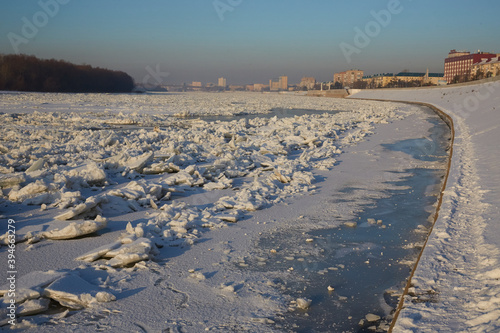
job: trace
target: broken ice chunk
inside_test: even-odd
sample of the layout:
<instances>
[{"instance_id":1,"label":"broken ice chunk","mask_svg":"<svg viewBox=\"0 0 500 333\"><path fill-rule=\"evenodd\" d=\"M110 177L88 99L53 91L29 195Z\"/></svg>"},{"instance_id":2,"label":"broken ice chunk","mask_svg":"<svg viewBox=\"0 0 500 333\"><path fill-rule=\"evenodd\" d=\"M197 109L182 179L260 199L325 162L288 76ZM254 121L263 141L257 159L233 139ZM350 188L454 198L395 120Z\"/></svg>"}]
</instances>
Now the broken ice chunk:
<instances>
[{"instance_id":1,"label":"broken ice chunk","mask_svg":"<svg viewBox=\"0 0 500 333\"><path fill-rule=\"evenodd\" d=\"M133 263L149 259L149 257L150 257L148 253L132 253L128 254L120 254L116 256L110 260L108 262L111 267L123 267Z\"/></svg>"},{"instance_id":2,"label":"broken ice chunk","mask_svg":"<svg viewBox=\"0 0 500 333\"><path fill-rule=\"evenodd\" d=\"M30 290L29 294L36 289L45 287L57 279L68 274L65 272L58 272L51 270L46 272L38 271L34 271L22 276L16 280L16 286L18 290L25 289ZM0 287L0 295L8 294L9 288L9 284L6 284Z\"/></svg>"},{"instance_id":3,"label":"broken ice chunk","mask_svg":"<svg viewBox=\"0 0 500 333\"><path fill-rule=\"evenodd\" d=\"M101 255L108 258L113 258L107 263L113 267L123 267L133 263L149 259L152 251L153 245L149 239L145 238L139 238L136 240L131 242L115 248ZM90 253L88 257L92 258L92 253ZM85 257L85 256L79 258Z\"/></svg>"},{"instance_id":4,"label":"broken ice chunk","mask_svg":"<svg viewBox=\"0 0 500 333\"><path fill-rule=\"evenodd\" d=\"M234 292L235 290L234 286L226 283L224 283L220 285L220 289L223 291L228 292Z\"/></svg>"},{"instance_id":5,"label":"broken ice chunk","mask_svg":"<svg viewBox=\"0 0 500 333\"><path fill-rule=\"evenodd\" d=\"M148 162L153 159L153 152L148 152L136 157L131 158L126 162L125 166L133 170L138 170L140 171L146 164Z\"/></svg>"},{"instance_id":6,"label":"broken ice chunk","mask_svg":"<svg viewBox=\"0 0 500 333\"><path fill-rule=\"evenodd\" d=\"M204 184L203 188L207 190L223 189L230 188L232 184L233 180L229 179L224 175L220 178L219 178L217 182L212 182Z\"/></svg>"},{"instance_id":7,"label":"broken ice chunk","mask_svg":"<svg viewBox=\"0 0 500 333\"><path fill-rule=\"evenodd\" d=\"M238 221L238 217L234 215L216 215L214 217L223 221L234 223L236 223Z\"/></svg>"},{"instance_id":8,"label":"broken ice chunk","mask_svg":"<svg viewBox=\"0 0 500 333\"><path fill-rule=\"evenodd\" d=\"M179 167L173 163L163 162L158 162L160 163L155 163L150 166L151 167L146 167L143 169L143 173L146 174L158 174L167 172L168 173L175 173L180 171Z\"/></svg>"},{"instance_id":9,"label":"broken ice chunk","mask_svg":"<svg viewBox=\"0 0 500 333\"><path fill-rule=\"evenodd\" d=\"M13 298L14 302L18 304L23 302L27 300L39 298L41 296L40 292L36 290L19 288L20 289L16 289L14 297L9 297L9 300ZM4 302L5 304L5 300L4 298Z\"/></svg>"},{"instance_id":10,"label":"broken ice chunk","mask_svg":"<svg viewBox=\"0 0 500 333\"><path fill-rule=\"evenodd\" d=\"M89 211L98 205L102 203L107 201L107 200L106 196L92 196L94 197L89 197L85 202L78 205L72 209L55 217L55 219L62 220L68 220L76 216Z\"/></svg>"},{"instance_id":11,"label":"broken ice chunk","mask_svg":"<svg viewBox=\"0 0 500 333\"><path fill-rule=\"evenodd\" d=\"M29 300L19 305L17 313L21 316L28 316L40 313L45 311L49 308L50 300L46 298L39 298L41 299L37 299Z\"/></svg>"},{"instance_id":12,"label":"broken ice chunk","mask_svg":"<svg viewBox=\"0 0 500 333\"><path fill-rule=\"evenodd\" d=\"M202 281L206 279L206 277L203 273L199 272L194 272L189 275L189 277L197 280Z\"/></svg>"},{"instance_id":13,"label":"broken ice chunk","mask_svg":"<svg viewBox=\"0 0 500 333\"><path fill-rule=\"evenodd\" d=\"M101 291L96 294L95 298L98 302L102 303L114 301L116 300L116 297L112 294L108 292Z\"/></svg>"},{"instance_id":14,"label":"broken ice chunk","mask_svg":"<svg viewBox=\"0 0 500 333\"><path fill-rule=\"evenodd\" d=\"M145 253L149 253L150 252L152 247L152 243L149 239L145 238L138 238L138 239L130 243L124 245L117 249L112 250L108 252L105 256L108 257L114 257L120 254L133 253L138 253L140 254Z\"/></svg>"},{"instance_id":15,"label":"broken ice chunk","mask_svg":"<svg viewBox=\"0 0 500 333\"><path fill-rule=\"evenodd\" d=\"M122 241L116 241L116 242L109 244L104 245L85 254L77 258L76 259L76 260L80 260L88 262L91 262L96 260L100 258L110 251L116 249L122 245Z\"/></svg>"},{"instance_id":16,"label":"broken ice chunk","mask_svg":"<svg viewBox=\"0 0 500 333\"><path fill-rule=\"evenodd\" d=\"M96 297L99 292L103 292L99 287L89 283L76 274L69 274L60 278L52 283L44 289L44 296L48 297L58 302L62 305L69 308L78 310L88 306L92 303L98 301ZM103 297L102 294L98 298L102 300L105 299L113 300L117 299L112 294L105 292L105 293L110 295L107 297Z\"/></svg>"},{"instance_id":17,"label":"broken ice chunk","mask_svg":"<svg viewBox=\"0 0 500 333\"><path fill-rule=\"evenodd\" d=\"M24 187L18 190L14 190L14 188L9 194L9 200L14 201L21 201L21 202L25 200L36 196L48 190L48 188L42 180L37 180L36 182L30 183Z\"/></svg>"},{"instance_id":18,"label":"broken ice chunk","mask_svg":"<svg viewBox=\"0 0 500 333\"><path fill-rule=\"evenodd\" d=\"M274 170L274 174L269 178L274 179L275 179L281 182L282 183L289 183L291 180L292 179L288 176L284 175L277 170Z\"/></svg>"},{"instance_id":19,"label":"broken ice chunk","mask_svg":"<svg viewBox=\"0 0 500 333\"><path fill-rule=\"evenodd\" d=\"M45 160L44 158L40 158L31 165L26 171L26 173L29 173L40 170L43 167Z\"/></svg>"},{"instance_id":20,"label":"broken ice chunk","mask_svg":"<svg viewBox=\"0 0 500 333\"><path fill-rule=\"evenodd\" d=\"M91 185L102 184L106 179L106 174L102 167L101 167L96 163L92 161L88 161L83 164L66 172L66 175L74 179L76 183L79 183L84 186Z\"/></svg>"},{"instance_id":21,"label":"broken ice chunk","mask_svg":"<svg viewBox=\"0 0 500 333\"><path fill-rule=\"evenodd\" d=\"M0 188L7 188L12 187L21 183L25 181L25 176L21 173L14 173L12 174L0 174Z\"/></svg>"},{"instance_id":22,"label":"broken ice chunk","mask_svg":"<svg viewBox=\"0 0 500 333\"><path fill-rule=\"evenodd\" d=\"M296 301L297 307L301 309L308 309L310 306L312 302L310 299L302 298L298 298Z\"/></svg>"},{"instance_id":23,"label":"broken ice chunk","mask_svg":"<svg viewBox=\"0 0 500 333\"><path fill-rule=\"evenodd\" d=\"M368 322L372 323L380 320L381 318L380 316L370 313L365 316L367 322Z\"/></svg>"},{"instance_id":24,"label":"broken ice chunk","mask_svg":"<svg viewBox=\"0 0 500 333\"><path fill-rule=\"evenodd\" d=\"M66 227L60 230L56 229L42 233L45 238L57 240L70 239L89 234L93 233L106 227L107 225L107 219L97 216L94 221L89 220L83 221L76 221L71 223Z\"/></svg>"}]
</instances>

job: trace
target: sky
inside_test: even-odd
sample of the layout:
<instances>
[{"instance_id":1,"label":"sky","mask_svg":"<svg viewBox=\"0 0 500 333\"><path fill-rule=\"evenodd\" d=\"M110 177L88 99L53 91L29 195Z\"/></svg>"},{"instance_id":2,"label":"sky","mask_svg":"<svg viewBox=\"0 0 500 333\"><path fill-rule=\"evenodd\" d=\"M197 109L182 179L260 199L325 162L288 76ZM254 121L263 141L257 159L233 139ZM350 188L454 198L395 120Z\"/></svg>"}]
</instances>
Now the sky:
<instances>
[{"instance_id":1,"label":"sky","mask_svg":"<svg viewBox=\"0 0 500 333\"><path fill-rule=\"evenodd\" d=\"M302 76L313 76L319 81L331 81L334 73L350 69L362 69L367 74L396 73L405 69L416 72L444 72L444 59L451 49L500 53L500 39L497 34L500 27L500 0L355 0L140 0L24 0L20 1L3 1L0 12L0 54L22 53L48 59L52 58L128 72L137 82L156 84L179 84L196 81L217 83L218 77L226 77L228 84L268 83L270 79L285 75L289 76L289 84L298 84Z\"/></svg>"}]
</instances>

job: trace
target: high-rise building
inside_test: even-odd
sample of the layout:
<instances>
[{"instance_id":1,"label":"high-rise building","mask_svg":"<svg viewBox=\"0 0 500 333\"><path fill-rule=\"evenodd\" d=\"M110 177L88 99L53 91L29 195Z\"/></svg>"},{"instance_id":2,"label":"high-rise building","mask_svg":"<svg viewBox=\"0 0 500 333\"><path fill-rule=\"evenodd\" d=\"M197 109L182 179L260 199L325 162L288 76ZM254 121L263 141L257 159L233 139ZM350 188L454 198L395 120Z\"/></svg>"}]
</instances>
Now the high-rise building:
<instances>
[{"instance_id":1,"label":"high-rise building","mask_svg":"<svg viewBox=\"0 0 500 333\"><path fill-rule=\"evenodd\" d=\"M288 77L286 76L280 76L280 77L276 79L276 78L270 80L269 86L271 91L288 90Z\"/></svg>"},{"instance_id":2,"label":"high-rise building","mask_svg":"<svg viewBox=\"0 0 500 333\"><path fill-rule=\"evenodd\" d=\"M467 51L461 51L451 50L447 58L445 59L444 78L448 83L452 83L455 81L466 80L470 79L472 65L478 63L484 59L488 60L497 56L494 54L479 51L474 55Z\"/></svg>"},{"instance_id":3,"label":"high-rise building","mask_svg":"<svg viewBox=\"0 0 500 333\"><path fill-rule=\"evenodd\" d=\"M280 76L279 79L280 85L280 89L283 90L288 90L288 77L286 76Z\"/></svg>"},{"instance_id":4,"label":"high-rise building","mask_svg":"<svg viewBox=\"0 0 500 333\"><path fill-rule=\"evenodd\" d=\"M218 86L221 87L225 87L227 86L227 82L226 78L222 77L221 77L219 78L218 79Z\"/></svg>"}]
</instances>

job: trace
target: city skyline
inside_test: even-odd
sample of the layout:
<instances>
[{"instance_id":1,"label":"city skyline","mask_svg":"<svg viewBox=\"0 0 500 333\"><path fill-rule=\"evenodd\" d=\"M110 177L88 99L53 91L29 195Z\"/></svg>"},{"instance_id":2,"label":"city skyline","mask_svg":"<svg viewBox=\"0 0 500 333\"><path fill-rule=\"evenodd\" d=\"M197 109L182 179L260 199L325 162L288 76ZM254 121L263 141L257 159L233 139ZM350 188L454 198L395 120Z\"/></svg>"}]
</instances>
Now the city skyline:
<instances>
[{"instance_id":1,"label":"city skyline","mask_svg":"<svg viewBox=\"0 0 500 333\"><path fill-rule=\"evenodd\" d=\"M500 49L495 35L500 25L498 18L500 3L492 0L473 1L422 1L398 0L342 2L276 0L272 2L240 0L147 1L140 3L129 1L113 1L39 0L4 4L0 19L0 54L18 53L31 54L41 58L63 59L78 64L87 64L127 72L139 83L174 84L196 81L217 83L218 77L225 77L230 84L265 83L271 78L287 75L290 83L299 83L302 77L314 77L319 81L331 81L333 73L358 68L369 74L400 71L404 70L444 72L443 60L451 49L492 52Z\"/></svg>"}]
</instances>

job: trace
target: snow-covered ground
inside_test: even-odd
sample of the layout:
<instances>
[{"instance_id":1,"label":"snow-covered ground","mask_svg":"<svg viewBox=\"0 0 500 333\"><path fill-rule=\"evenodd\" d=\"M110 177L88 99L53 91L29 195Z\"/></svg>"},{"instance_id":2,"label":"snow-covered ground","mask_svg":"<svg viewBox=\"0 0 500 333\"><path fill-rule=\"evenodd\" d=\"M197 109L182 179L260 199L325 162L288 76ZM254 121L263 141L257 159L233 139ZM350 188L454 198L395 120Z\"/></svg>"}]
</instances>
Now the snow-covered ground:
<instances>
[{"instance_id":1,"label":"snow-covered ground","mask_svg":"<svg viewBox=\"0 0 500 333\"><path fill-rule=\"evenodd\" d=\"M309 230L349 224L363 206L383 197L388 185L406 176L405 171L416 166L417 159L400 150L388 155L381 146L410 138L429 143L427 117L420 107L397 103L330 99L278 94L174 94L126 95L1 93L0 100L2 130L0 134L0 213L2 217L2 260L15 271L16 304L21 314L16 327L41 331L69 331L85 332L102 330L152 332L169 330L190 332L246 330L267 332L279 328L274 322L290 311L308 305L307 300L294 300L281 291L286 287L275 280L276 274L284 280L297 278L292 270L265 273L242 269L253 263L266 264L266 257L250 257L260 236L291 227ZM191 116L221 115L276 112L285 115L297 109L307 110L344 111L337 113L311 114L293 117L242 118L237 120L209 122ZM322 250L306 232L301 239L294 239L293 244L313 244L310 250L299 249L292 255L303 258ZM351 204L334 205L330 199L347 186L357 189L349 195ZM3 298L1 319L8 330L9 283L0 287ZM0 274L2 282L11 275L3 268ZM277 247L267 255L284 256ZM396 172L388 172L390 162L398 166ZM16 249L4 245L12 244L15 229ZM334 294L336 301L343 301L342 296ZM10 249L13 262L7 261ZM427 167L440 168L432 163ZM471 193L471 200L479 194ZM65 307L52 307L58 303Z\"/></svg>"},{"instance_id":2,"label":"snow-covered ground","mask_svg":"<svg viewBox=\"0 0 500 333\"><path fill-rule=\"evenodd\" d=\"M353 98L377 99L424 102L432 104L453 118L455 130L455 141L450 174L439 216L412 281L414 285L413 297L407 297L403 310L393 332L498 332L500 328L500 160L499 144L500 138L500 80L494 82L464 86L427 89L397 89L367 90L354 94Z\"/></svg>"}]
</instances>

